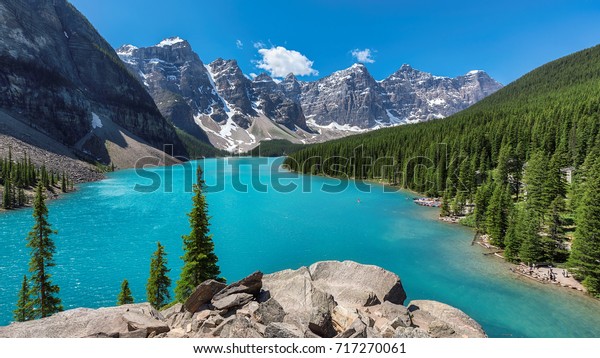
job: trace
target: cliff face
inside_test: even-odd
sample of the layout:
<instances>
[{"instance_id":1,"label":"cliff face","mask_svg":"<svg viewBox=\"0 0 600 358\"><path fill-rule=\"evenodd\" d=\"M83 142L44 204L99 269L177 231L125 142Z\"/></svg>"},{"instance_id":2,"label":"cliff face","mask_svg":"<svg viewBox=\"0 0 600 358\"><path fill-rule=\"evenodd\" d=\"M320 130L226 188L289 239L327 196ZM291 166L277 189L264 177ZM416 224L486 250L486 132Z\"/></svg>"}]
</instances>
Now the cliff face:
<instances>
[{"instance_id":1,"label":"cliff face","mask_svg":"<svg viewBox=\"0 0 600 358\"><path fill-rule=\"evenodd\" d=\"M41 320L13 324L0 328L0 337L24 338L97 337L118 337L129 338L164 337L281 338L414 338L487 337L480 325L460 310L436 301L414 301L405 306L406 294L398 276L379 267L352 262L325 261L295 270L286 270L267 275L258 272L230 285L211 280L202 283L184 304L179 303L159 313L146 303L94 310L78 309L63 312Z\"/></svg>"},{"instance_id":2,"label":"cliff face","mask_svg":"<svg viewBox=\"0 0 600 358\"><path fill-rule=\"evenodd\" d=\"M106 149L102 145L106 138L93 133L103 119L113 123L140 141L161 149L164 144L173 144L180 154L185 154L173 126L162 117L153 100L136 78L129 73L113 49L97 32L84 16L65 0L0 0L0 31L3 35L0 41L0 107L17 115L30 125L60 142L90 154L95 158L107 159Z\"/></svg>"}]
</instances>

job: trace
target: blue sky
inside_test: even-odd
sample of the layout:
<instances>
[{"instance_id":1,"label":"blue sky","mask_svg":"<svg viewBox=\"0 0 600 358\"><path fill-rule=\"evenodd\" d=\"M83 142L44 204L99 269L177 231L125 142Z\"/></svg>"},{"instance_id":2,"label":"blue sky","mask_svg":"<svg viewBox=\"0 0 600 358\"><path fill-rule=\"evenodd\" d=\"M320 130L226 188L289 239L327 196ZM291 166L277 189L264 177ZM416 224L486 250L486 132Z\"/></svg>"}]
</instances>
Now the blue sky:
<instances>
[{"instance_id":1,"label":"blue sky","mask_svg":"<svg viewBox=\"0 0 600 358\"><path fill-rule=\"evenodd\" d=\"M299 78L312 80L350 66L360 57L376 79L384 79L406 62L418 69L442 76L457 76L474 69L482 69L505 85L536 67L559 57L600 43L600 1L519 0L489 1L448 1L320 0L286 1L246 0L170 0L70 0L115 48L123 44L133 44L139 47L153 45L170 36L179 36L189 41L204 62L208 63L219 57L237 60L244 73L274 72L278 74L290 69L307 74Z\"/></svg>"}]
</instances>

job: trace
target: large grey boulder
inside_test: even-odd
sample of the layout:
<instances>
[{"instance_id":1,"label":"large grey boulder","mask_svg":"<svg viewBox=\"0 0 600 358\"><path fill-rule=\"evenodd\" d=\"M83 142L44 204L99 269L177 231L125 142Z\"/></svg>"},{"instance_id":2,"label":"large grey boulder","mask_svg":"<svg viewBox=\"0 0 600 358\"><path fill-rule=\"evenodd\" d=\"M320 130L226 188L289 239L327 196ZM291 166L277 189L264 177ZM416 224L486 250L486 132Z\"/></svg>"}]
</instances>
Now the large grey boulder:
<instances>
[{"instance_id":1,"label":"large grey boulder","mask_svg":"<svg viewBox=\"0 0 600 358\"><path fill-rule=\"evenodd\" d=\"M208 280L201 283L192 294L185 302L184 306L187 311L192 313L197 312L200 307L205 304L211 302L211 301L215 294L224 289L227 286L223 283L219 282L215 280Z\"/></svg>"},{"instance_id":2,"label":"large grey boulder","mask_svg":"<svg viewBox=\"0 0 600 358\"><path fill-rule=\"evenodd\" d=\"M224 338L262 338L263 336L259 331L255 324L248 318L243 316L236 316L231 320L227 321L227 324L223 327L219 333L219 337Z\"/></svg>"},{"instance_id":3,"label":"large grey boulder","mask_svg":"<svg viewBox=\"0 0 600 358\"><path fill-rule=\"evenodd\" d=\"M474 320L462 311L453 307L439 302L426 300L417 300L409 302L408 309L412 316L412 321L414 325L428 332L432 337L441 338L483 338L487 337L481 326Z\"/></svg>"},{"instance_id":4,"label":"large grey boulder","mask_svg":"<svg viewBox=\"0 0 600 358\"><path fill-rule=\"evenodd\" d=\"M245 293L256 296L261 292L263 273L258 270L250 275L236 282L229 285L217 293L213 298L213 302L217 301L227 296L239 293Z\"/></svg>"},{"instance_id":5,"label":"large grey boulder","mask_svg":"<svg viewBox=\"0 0 600 358\"><path fill-rule=\"evenodd\" d=\"M271 323L266 327L265 332L265 338L300 338L304 337L304 332L299 328L295 325L290 323Z\"/></svg>"},{"instance_id":6,"label":"large grey boulder","mask_svg":"<svg viewBox=\"0 0 600 358\"><path fill-rule=\"evenodd\" d=\"M304 321L308 321L312 306L312 294L314 287L307 267L302 267L296 270L285 270L263 276L263 290L268 292L271 298L276 300L287 314L297 314L305 317Z\"/></svg>"},{"instance_id":7,"label":"large grey boulder","mask_svg":"<svg viewBox=\"0 0 600 358\"><path fill-rule=\"evenodd\" d=\"M213 299L212 305L218 310L224 310L232 308L239 307L243 306L251 301L253 297L251 294L245 293L238 293L229 295L215 301Z\"/></svg>"},{"instance_id":8,"label":"large grey boulder","mask_svg":"<svg viewBox=\"0 0 600 358\"><path fill-rule=\"evenodd\" d=\"M406 298L406 294L403 288L399 277L395 274L377 266L369 265L364 265L351 261L324 261L315 263L309 267L309 272L315 286L325 292L332 294L338 304L353 307L357 307L373 305L380 302L389 301L396 304L403 304Z\"/></svg>"},{"instance_id":9,"label":"large grey boulder","mask_svg":"<svg viewBox=\"0 0 600 358\"><path fill-rule=\"evenodd\" d=\"M282 306L278 303L276 299L272 298L266 301L259 304L258 309L254 313L256 321L262 324L267 325L271 323L278 322L282 322L286 314Z\"/></svg>"},{"instance_id":10,"label":"large grey boulder","mask_svg":"<svg viewBox=\"0 0 600 358\"><path fill-rule=\"evenodd\" d=\"M49 317L37 320L14 324L4 327L0 327L0 337L13 338L73 338L96 337L147 337L151 334L159 334L167 332L171 329L162 319L162 315L148 303L142 303L106 308L101 308L96 310L81 308L61 312Z\"/></svg>"}]
</instances>

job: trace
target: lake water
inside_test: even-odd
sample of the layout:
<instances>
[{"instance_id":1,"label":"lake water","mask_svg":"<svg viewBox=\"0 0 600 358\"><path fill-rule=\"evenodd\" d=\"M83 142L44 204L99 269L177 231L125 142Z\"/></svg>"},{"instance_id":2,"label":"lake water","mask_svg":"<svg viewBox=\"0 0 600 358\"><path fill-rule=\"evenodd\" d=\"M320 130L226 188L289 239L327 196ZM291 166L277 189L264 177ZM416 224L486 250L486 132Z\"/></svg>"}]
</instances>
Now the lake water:
<instances>
[{"instance_id":1,"label":"lake water","mask_svg":"<svg viewBox=\"0 0 600 358\"><path fill-rule=\"evenodd\" d=\"M471 245L473 231L435 221L436 210L413 205L410 193L386 191L383 186L372 185L369 193L360 190L354 182L319 177L293 176L275 169L277 165L257 167L259 159L235 158L227 161L212 159L201 162L207 182L211 187L219 176L225 190L207 193L216 250L223 276L230 281L238 280L256 270L268 273L288 268L296 268L322 260L353 260L361 263L378 265L400 275L409 299L433 299L458 307L479 322L491 337L600 337L600 303L577 293L526 281L513 275L501 260L484 256L480 248ZM183 166L173 167L173 190L169 193L164 167L152 170L162 181L161 187L151 193L133 189L136 184L147 186L151 181L148 174L141 178L133 169L112 173L107 180L81 185L76 192L49 203L50 221L59 234L54 236L56 246L54 280L61 288L60 294L65 308L110 306L115 304L121 281L128 278L136 302L144 301L150 258L159 240L166 248L172 281L176 282L180 273L182 249L181 235L190 233L186 213L190 211L192 194L184 189L186 181ZM25 238L32 225L31 209L0 214L0 324L10 323L23 274L27 274L29 251L25 246ZM242 183L259 182L266 184L278 178L282 184L304 184L304 192L300 188L288 193L274 190L271 184L266 192L257 185L241 193L235 178L241 178ZM344 191L332 193L321 190L321 185L348 184ZM186 171L193 177L194 169Z\"/></svg>"}]
</instances>

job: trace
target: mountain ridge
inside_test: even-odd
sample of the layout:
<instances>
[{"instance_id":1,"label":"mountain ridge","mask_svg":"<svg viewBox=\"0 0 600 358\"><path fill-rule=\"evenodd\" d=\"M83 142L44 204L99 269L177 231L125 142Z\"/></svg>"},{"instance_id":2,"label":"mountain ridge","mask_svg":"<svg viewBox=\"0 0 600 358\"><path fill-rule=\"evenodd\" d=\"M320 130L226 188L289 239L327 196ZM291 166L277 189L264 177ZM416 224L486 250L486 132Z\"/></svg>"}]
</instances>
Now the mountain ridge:
<instances>
[{"instance_id":1,"label":"mountain ridge","mask_svg":"<svg viewBox=\"0 0 600 358\"><path fill-rule=\"evenodd\" d=\"M503 86L482 71L471 71L455 78L435 76L404 65L395 73L380 81L374 79L364 64L358 63L314 81L301 81L292 73L282 79L275 79L264 72L251 78L243 73L236 61L219 58L206 65L183 38L168 38L153 46L139 48L132 45L123 45L115 51L151 93L163 115L177 126L201 140L209 142L218 148L232 150L250 150L263 140L284 139L296 143L314 143L378 128L442 118L468 107ZM183 91L181 87L194 82L199 91ZM184 59L179 57L182 48L191 53ZM186 103L183 115L174 110ZM171 100L164 101L166 91L170 94ZM199 69L195 74L188 69L195 66ZM193 132L185 129L193 127L195 122ZM411 77L405 74L410 70Z\"/></svg>"}]
</instances>

